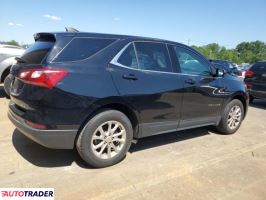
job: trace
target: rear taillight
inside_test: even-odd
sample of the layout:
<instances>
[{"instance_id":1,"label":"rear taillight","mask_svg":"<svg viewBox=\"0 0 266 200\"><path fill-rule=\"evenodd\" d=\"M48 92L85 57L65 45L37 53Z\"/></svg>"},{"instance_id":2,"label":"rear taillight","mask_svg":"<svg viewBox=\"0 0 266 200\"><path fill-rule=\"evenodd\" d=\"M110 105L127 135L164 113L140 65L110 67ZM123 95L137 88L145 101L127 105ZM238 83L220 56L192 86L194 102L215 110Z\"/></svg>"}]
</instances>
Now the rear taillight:
<instances>
[{"instance_id":1,"label":"rear taillight","mask_svg":"<svg viewBox=\"0 0 266 200\"><path fill-rule=\"evenodd\" d=\"M52 88L65 77L68 73L69 72L65 69L45 68L38 68L34 69L25 69L20 72L18 78L22 81L26 83L42 87L51 88Z\"/></svg>"},{"instance_id":2,"label":"rear taillight","mask_svg":"<svg viewBox=\"0 0 266 200\"><path fill-rule=\"evenodd\" d=\"M254 72L250 70L246 71L246 72L245 76L248 77L252 77L254 74Z\"/></svg>"}]
</instances>

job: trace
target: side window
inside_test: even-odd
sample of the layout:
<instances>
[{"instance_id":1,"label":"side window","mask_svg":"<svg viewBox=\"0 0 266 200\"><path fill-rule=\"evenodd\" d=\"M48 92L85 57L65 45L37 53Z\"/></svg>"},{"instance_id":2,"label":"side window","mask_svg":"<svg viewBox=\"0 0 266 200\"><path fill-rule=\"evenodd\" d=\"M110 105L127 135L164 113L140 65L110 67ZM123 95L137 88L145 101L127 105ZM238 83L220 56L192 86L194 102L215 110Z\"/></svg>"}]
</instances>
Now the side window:
<instances>
[{"instance_id":1,"label":"side window","mask_svg":"<svg viewBox=\"0 0 266 200\"><path fill-rule=\"evenodd\" d=\"M134 68L138 68L137 61L134 49L133 44L130 44L123 53L122 53L117 62L120 64L121 64L128 67Z\"/></svg>"},{"instance_id":2,"label":"side window","mask_svg":"<svg viewBox=\"0 0 266 200\"><path fill-rule=\"evenodd\" d=\"M205 76L210 75L210 70L208 65L206 62L202 61L200 57L196 54L184 48L178 47L174 47L175 53L179 62L181 71L181 73L196 75L200 75Z\"/></svg>"},{"instance_id":3,"label":"side window","mask_svg":"<svg viewBox=\"0 0 266 200\"><path fill-rule=\"evenodd\" d=\"M172 72L172 70L166 45L161 43L143 42L135 42L135 44L137 55L139 67L140 69L157 71Z\"/></svg>"},{"instance_id":4,"label":"side window","mask_svg":"<svg viewBox=\"0 0 266 200\"><path fill-rule=\"evenodd\" d=\"M93 55L115 41L114 39L91 38L74 38L57 57L54 58L54 62L55 62L76 61L85 59Z\"/></svg>"}]
</instances>

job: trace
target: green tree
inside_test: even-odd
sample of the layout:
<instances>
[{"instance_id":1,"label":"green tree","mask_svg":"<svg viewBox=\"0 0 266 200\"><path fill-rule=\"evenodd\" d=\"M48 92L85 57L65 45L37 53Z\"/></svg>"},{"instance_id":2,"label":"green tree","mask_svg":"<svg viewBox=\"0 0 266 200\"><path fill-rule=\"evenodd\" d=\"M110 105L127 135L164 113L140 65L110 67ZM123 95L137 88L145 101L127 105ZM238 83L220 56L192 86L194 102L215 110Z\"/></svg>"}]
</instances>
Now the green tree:
<instances>
[{"instance_id":1,"label":"green tree","mask_svg":"<svg viewBox=\"0 0 266 200\"><path fill-rule=\"evenodd\" d=\"M240 59L244 62L253 63L254 63L261 60L266 60L266 44L260 41L256 41L254 42L243 42L237 45L236 49L239 54Z\"/></svg>"},{"instance_id":2,"label":"green tree","mask_svg":"<svg viewBox=\"0 0 266 200\"><path fill-rule=\"evenodd\" d=\"M191 46L195 49L201 53L206 57L209 59L218 59L231 61L237 63L254 63L261 60L266 60L266 44L260 41L256 41L254 42L243 42L237 45L238 46L234 49L227 49L224 47L216 43L213 43L206 45L198 47L199 46Z\"/></svg>"},{"instance_id":3,"label":"green tree","mask_svg":"<svg viewBox=\"0 0 266 200\"><path fill-rule=\"evenodd\" d=\"M12 41L0 42L3 44L12 45L16 46L20 46L18 42L14 40L10 40Z\"/></svg>"}]
</instances>

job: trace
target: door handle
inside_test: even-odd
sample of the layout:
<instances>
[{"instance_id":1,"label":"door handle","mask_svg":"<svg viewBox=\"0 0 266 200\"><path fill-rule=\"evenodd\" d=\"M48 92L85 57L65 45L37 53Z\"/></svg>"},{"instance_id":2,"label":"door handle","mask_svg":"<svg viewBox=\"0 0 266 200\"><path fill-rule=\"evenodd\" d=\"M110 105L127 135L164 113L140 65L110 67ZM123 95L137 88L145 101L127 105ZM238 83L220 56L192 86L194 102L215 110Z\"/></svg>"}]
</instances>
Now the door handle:
<instances>
[{"instance_id":1,"label":"door handle","mask_svg":"<svg viewBox=\"0 0 266 200\"><path fill-rule=\"evenodd\" d=\"M138 78L133 74L128 74L130 75L125 75L121 76L124 78L122 79L131 80L138 80Z\"/></svg>"},{"instance_id":2,"label":"door handle","mask_svg":"<svg viewBox=\"0 0 266 200\"><path fill-rule=\"evenodd\" d=\"M186 81L185 79L185 83L191 84L191 85L195 84L195 81L191 79L187 79Z\"/></svg>"}]
</instances>

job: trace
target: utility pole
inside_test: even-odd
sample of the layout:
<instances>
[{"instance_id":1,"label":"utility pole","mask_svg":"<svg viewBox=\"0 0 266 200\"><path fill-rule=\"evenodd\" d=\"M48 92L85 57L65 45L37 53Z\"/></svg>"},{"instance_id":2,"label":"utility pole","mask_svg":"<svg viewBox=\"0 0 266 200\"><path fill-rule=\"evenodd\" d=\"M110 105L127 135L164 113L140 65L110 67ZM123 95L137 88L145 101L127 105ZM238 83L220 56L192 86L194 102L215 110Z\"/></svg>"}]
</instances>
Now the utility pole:
<instances>
[{"instance_id":1,"label":"utility pole","mask_svg":"<svg viewBox=\"0 0 266 200\"><path fill-rule=\"evenodd\" d=\"M188 39L187 42L188 47L190 45L190 41L192 40Z\"/></svg>"}]
</instances>

